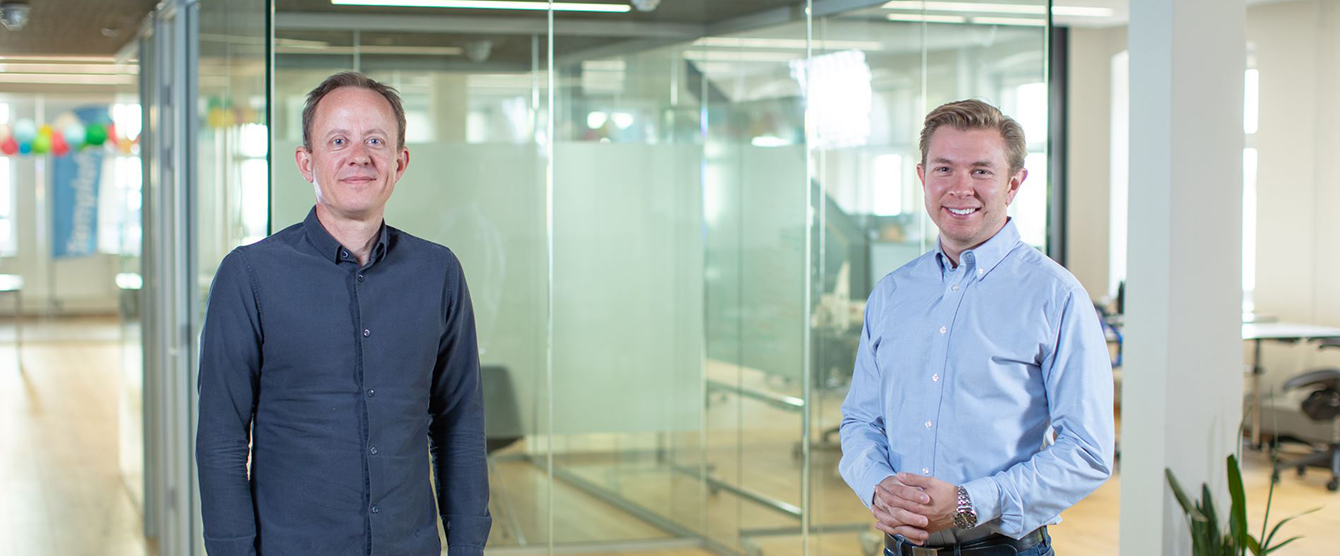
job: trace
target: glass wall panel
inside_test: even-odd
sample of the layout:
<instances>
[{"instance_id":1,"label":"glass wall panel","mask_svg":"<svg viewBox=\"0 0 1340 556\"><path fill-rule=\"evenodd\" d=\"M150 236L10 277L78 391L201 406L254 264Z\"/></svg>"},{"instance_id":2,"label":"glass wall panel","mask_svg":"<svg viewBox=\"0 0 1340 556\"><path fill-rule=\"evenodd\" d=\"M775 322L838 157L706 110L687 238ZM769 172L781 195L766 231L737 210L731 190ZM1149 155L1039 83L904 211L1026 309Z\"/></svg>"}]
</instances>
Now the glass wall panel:
<instances>
[{"instance_id":1,"label":"glass wall panel","mask_svg":"<svg viewBox=\"0 0 1340 556\"><path fill-rule=\"evenodd\" d=\"M331 73L354 68L400 89L406 105L411 164L386 210L387 223L452 248L463 260L477 312L486 398L494 523L490 550L549 549L583 553L615 549L701 547L727 553L876 553L880 546L868 513L837 475L839 406L847 391L866 297L881 277L929 249L937 235L922 208L917 137L926 110L948 100L982 97L1019 119L1030 133L1030 178L1014 209L1028 242L1045 248L1045 1L1010 4L942 3L938 12L918 2L605 2L627 12L605 13L318 6L310 1L278 0L275 37L272 228L298 223L312 206L312 188L287 160L300 141L304 94Z\"/></svg>"},{"instance_id":2,"label":"glass wall panel","mask_svg":"<svg viewBox=\"0 0 1340 556\"><path fill-rule=\"evenodd\" d=\"M272 135L276 162L271 170L272 227L275 231L302 221L314 204L313 185L303 180L291 158L302 141L302 111L307 93L334 72L356 70L398 89L406 112L406 141L411 161L386 208L385 222L410 234L450 247L463 263L474 305L482 367L492 492L490 510L494 518L489 548L546 547L550 536L550 483L545 464L548 452L548 245L545 183L547 131L546 14L506 12L506 25L498 26L498 11L333 7L295 0L276 1L275 120ZM415 14L418 25L406 27L402 16ZM555 526L565 531L574 529L560 518ZM341 31L329 31L331 20Z\"/></svg>"},{"instance_id":3,"label":"glass wall panel","mask_svg":"<svg viewBox=\"0 0 1340 556\"><path fill-rule=\"evenodd\" d=\"M826 554L879 553L882 535L869 527L870 514L835 472L841 453L836 443L842 403L848 390L867 297L879 279L933 247L939 233L927 216L916 166L920 162L919 135L925 113L946 102L974 97L996 105L1023 125L1029 141L1028 177L1010 211L1026 242L1045 250L1047 216L1046 141L1047 98L1045 64L1047 1L967 2L949 3L893 2L874 8L819 15L815 18L810 99L810 148L815 187L812 234L813 389L808 399L813 410L811 533L810 552Z\"/></svg>"}]
</instances>

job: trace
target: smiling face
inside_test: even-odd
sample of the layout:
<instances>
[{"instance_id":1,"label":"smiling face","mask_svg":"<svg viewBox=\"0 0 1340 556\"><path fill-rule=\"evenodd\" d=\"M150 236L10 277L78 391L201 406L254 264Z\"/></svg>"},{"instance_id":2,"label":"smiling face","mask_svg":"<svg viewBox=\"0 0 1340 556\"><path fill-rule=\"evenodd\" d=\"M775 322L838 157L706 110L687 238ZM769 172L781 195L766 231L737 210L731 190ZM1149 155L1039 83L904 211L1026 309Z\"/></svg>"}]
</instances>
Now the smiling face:
<instances>
[{"instance_id":1,"label":"smiling face","mask_svg":"<svg viewBox=\"0 0 1340 556\"><path fill-rule=\"evenodd\" d=\"M315 110L310 137L311 148L298 147L295 158L302 176L314 185L318 207L339 218L358 221L381 218L386 203L409 162L408 150L398 144L398 123L390 103L379 93L362 87L342 87L332 91L321 99Z\"/></svg>"},{"instance_id":2,"label":"smiling face","mask_svg":"<svg viewBox=\"0 0 1340 556\"><path fill-rule=\"evenodd\" d=\"M941 232L941 247L956 263L962 251L976 247L991 238L1004 226L1007 219L1006 211L1027 175L1025 168L1012 173L1006 155L1005 142L1000 132L994 129L974 129L960 130L950 126L942 126L935 130L930 140L925 162L917 166L917 173L922 182L927 212Z\"/></svg>"}]
</instances>

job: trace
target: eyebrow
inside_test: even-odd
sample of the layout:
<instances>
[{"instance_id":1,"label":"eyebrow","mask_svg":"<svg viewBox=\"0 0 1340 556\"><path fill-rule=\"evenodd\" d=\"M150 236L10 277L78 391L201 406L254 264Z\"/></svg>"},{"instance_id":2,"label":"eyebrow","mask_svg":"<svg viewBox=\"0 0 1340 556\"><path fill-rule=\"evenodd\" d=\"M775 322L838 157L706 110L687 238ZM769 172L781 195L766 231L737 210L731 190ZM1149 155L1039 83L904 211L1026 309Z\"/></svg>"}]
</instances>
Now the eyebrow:
<instances>
[{"instance_id":1,"label":"eyebrow","mask_svg":"<svg viewBox=\"0 0 1340 556\"><path fill-rule=\"evenodd\" d=\"M345 129L335 129L328 131L325 135L325 137L341 134L350 134L351 132ZM385 131L379 128L373 128L365 131L364 134L371 134L388 135Z\"/></svg>"},{"instance_id":2,"label":"eyebrow","mask_svg":"<svg viewBox=\"0 0 1340 556\"><path fill-rule=\"evenodd\" d=\"M994 168L995 164L988 160L978 160L970 165L974 167L981 167ZM934 164L953 164L954 161L942 157L938 157L930 161Z\"/></svg>"}]
</instances>

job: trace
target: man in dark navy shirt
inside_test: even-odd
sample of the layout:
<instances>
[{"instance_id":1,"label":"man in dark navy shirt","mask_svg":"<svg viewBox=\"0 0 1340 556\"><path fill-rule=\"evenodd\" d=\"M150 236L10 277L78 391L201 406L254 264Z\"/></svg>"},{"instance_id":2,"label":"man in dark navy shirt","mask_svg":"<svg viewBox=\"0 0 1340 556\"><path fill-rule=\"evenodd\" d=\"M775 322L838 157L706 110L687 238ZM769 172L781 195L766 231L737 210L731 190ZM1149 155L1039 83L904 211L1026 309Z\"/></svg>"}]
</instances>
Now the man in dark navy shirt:
<instances>
[{"instance_id":1,"label":"man in dark navy shirt","mask_svg":"<svg viewBox=\"0 0 1340 556\"><path fill-rule=\"evenodd\" d=\"M235 249L222 262L214 280L201 339L197 452L205 545L210 556L375 555L437 556L441 551L436 520L439 514L446 529L450 556L481 556L490 528L483 410L474 317L461 265L451 250L384 225L383 208L409 162L402 105L396 91L357 73L341 73L329 78L309 94L303 116L303 144L294 155L302 175L315 186L316 204L303 223L293 225L256 244ZM430 454L437 487L435 498L430 477Z\"/></svg>"}]
</instances>

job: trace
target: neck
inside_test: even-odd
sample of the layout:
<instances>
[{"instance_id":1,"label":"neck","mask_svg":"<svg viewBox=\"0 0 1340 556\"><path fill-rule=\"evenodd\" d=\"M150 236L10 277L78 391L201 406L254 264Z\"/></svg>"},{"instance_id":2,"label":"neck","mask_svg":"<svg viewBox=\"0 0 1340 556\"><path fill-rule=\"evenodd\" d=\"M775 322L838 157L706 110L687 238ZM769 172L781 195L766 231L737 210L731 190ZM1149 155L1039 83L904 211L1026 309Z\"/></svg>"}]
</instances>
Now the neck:
<instances>
[{"instance_id":1,"label":"neck","mask_svg":"<svg viewBox=\"0 0 1340 556\"><path fill-rule=\"evenodd\" d=\"M1011 219L1007 217L994 232L985 239L972 245L967 245L961 246L948 244L942 234L939 240L939 245L942 252L955 268L959 265L960 256L963 251L974 249L985 243L999 233Z\"/></svg>"},{"instance_id":2,"label":"neck","mask_svg":"<svg viewBox=\"0 0 1340 556\"><path fill-rule=\"evenodd\" d=\"M340 214L321 203L316 203L317 217L323 228L343 247L353 254L360 266L367 264L382 224L383 214L381 210L358 217L352 217Z\"/></svg>"}]
</instances>

